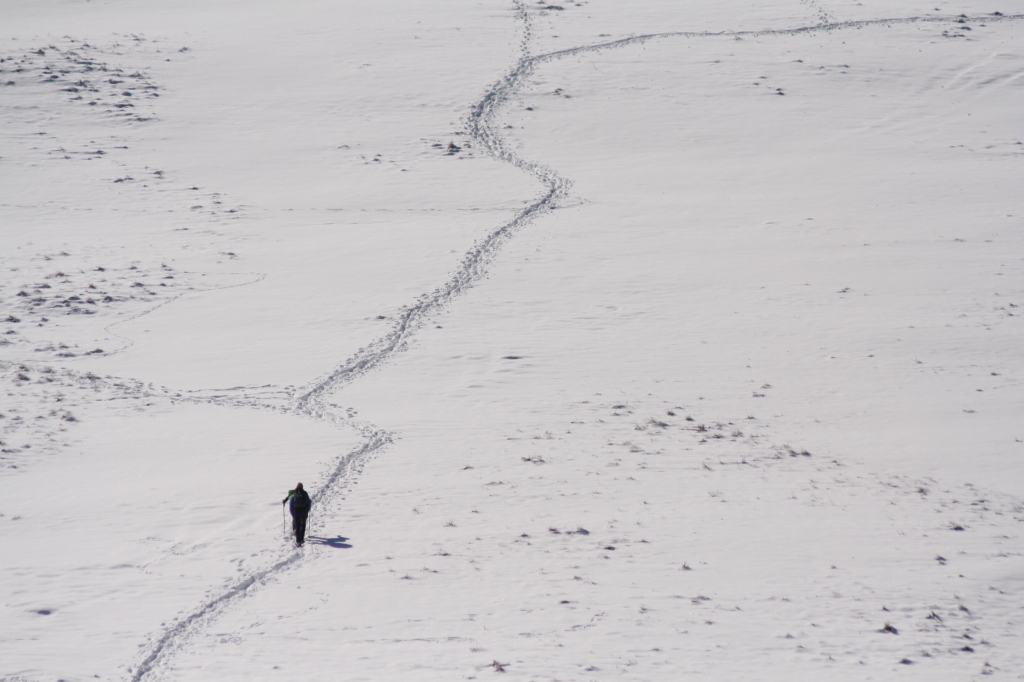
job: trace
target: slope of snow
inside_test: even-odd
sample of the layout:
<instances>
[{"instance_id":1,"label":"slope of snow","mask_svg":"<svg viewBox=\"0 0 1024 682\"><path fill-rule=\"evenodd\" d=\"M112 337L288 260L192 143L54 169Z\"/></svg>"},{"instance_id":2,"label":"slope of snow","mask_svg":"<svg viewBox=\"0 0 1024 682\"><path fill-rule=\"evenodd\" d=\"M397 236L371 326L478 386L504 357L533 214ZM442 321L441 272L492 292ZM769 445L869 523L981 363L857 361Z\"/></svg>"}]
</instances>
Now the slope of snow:
<instances>
[{"instance_id":1,"label":"slope of snow","mask_svg":"<svg viewBox=\"0 0 1024 682\"><path fill-rule=\"evenodd\" d=\"M1022 679L1024 399L1021 382L1023 17L986 6L776 1L751 9L739 3L329 3L107 3L9 3L2 31L0 277L0 487L0 677L11 680L481 679L501 673L516 679ZM315 494L309 543L297 551L287 539L279 498L299 479Z\"/></svg>"}]
</instances>

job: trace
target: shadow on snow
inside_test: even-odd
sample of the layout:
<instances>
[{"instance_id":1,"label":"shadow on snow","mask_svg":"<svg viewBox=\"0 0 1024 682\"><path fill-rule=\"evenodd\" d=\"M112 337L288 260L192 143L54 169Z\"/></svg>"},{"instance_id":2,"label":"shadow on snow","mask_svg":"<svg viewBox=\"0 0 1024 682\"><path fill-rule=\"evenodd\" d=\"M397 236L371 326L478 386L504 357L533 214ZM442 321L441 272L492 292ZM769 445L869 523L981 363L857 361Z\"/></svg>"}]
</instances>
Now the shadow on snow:
<instances>
[{"instance_id":1,"label":"shadow on snow","mask_svg":"<svg viewBox=\"0 0 1024 682\"><path fill-rule=\"evenodd\" d=\"M316 536L309 536L306 540L307 544L323 545L335 548L347 549L352 547L352 545L347 543L348 538L339 535L332 538L327 538Z\"/></svg>"}]
</instances>

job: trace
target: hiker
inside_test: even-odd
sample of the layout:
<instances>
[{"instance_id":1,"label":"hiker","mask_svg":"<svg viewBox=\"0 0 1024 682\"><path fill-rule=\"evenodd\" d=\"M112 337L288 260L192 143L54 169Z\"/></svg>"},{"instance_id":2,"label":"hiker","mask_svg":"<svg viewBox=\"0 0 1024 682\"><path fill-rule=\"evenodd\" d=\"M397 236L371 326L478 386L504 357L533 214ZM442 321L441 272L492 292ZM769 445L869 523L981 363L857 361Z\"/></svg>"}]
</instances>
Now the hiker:
<instances>
[{"instance_id":1,"label":"hiker","mask_svg":"<svg viewBox=\"0 0 1024 682\"><path fill-rule=\"evenodd\" d=\"M301 547L304 543L307 517L311 506L311 500L309 496L303 488L302 482L296 484L295 489L288 491L288 495L282 501L282 505L291 500L289 508L293 519L292 524L297 545Z\"/></svg>"}]
</instances>

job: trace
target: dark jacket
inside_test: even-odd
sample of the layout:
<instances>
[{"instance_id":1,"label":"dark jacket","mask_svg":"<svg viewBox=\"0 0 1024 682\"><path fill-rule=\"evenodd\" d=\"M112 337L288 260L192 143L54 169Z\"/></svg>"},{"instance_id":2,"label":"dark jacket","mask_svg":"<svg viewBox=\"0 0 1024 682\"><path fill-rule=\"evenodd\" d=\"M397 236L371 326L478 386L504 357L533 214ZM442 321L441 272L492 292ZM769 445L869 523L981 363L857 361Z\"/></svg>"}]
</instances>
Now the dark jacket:
<instances>
[{"instance_id":1,"label":"dark jacket","mask_svg":"<svg viewBox=\"0 0 1024 682\"><path fill-rule=\"evenodd\" d=\"M311 499L304 489L302 490L289 490L286 500L290 499L289 508L292 516L307 516L311 507Z\"/></svg>"}]
</instances>

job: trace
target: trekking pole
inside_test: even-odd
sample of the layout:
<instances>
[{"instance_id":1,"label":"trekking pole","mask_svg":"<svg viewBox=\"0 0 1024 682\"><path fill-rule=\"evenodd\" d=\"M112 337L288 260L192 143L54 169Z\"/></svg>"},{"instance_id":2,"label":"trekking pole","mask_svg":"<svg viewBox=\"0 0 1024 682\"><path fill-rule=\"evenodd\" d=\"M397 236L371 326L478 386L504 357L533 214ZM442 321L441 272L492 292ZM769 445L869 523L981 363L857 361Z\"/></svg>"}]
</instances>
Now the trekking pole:
<instances>
[{"instance_id":1,"label":"trekking pole","mask_svg":"<svg viewBox=\"0 0 1024 682\"><path fill-rule=\"evenodd\" d=\"M281 506L282 510L282 530L283 534L287 533L286 519L285 512L285 506L283 502Z\"/></svg>"}]
</instances>

